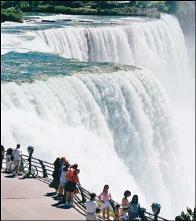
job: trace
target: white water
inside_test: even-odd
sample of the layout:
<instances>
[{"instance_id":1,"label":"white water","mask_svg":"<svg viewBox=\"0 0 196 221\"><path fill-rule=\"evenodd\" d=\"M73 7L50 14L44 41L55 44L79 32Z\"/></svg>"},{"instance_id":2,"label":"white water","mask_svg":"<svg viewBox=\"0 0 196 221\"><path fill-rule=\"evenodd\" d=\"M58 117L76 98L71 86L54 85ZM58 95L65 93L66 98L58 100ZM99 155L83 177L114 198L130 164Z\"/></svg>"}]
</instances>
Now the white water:
<instances>
[{"instance_id":1,"label":"white water","mask_svg":"<svg viewBox=\"0 0 196 221\"><path fill-rule=\"evenodd\" d=\"M183 34L177 19L174 17L169 15L163 14L160 20L153 20L151 21L122 19L118 22L122 25L109 25L93 27L83 27L77 26L61 28L52 28L44 30L34 31L30 31L18 34L13 37L13 34L1 34L2 40L2 55L12 50L22 52L33 51L50 52L57 53L67 58L73 58L85 61L105 61L125 64L138 65L153 71L160 80L172 98L178 98L179 91L185 100L190 94L184 86L185 83L190 85L188 58ZM35 26L35 23L29 24Z\"/></svg>"},{"instance_id":2,"label":"white water","mask_svg":"<svg viewBox=\"0 0 196 221\"><path fill-rule=\"evenodd\" d=\"M25 52L32 51L48 52L52 52L53 51L49 48L47 44L43 42L41 43L40 44L40 40L37 36L36 33L28 32L27 33L17 34L9 34L5 33L1 34L1 43L2 45L1 50L2 48L1 53L2 55L12 51L16 51L21 53Z\"/></svg>"},{"instance_id":3,"label":"white water","mask_svg":"<svg viewBox=\"0 0 196 221\"><path fill-rule=\"evenodd\" d=\"M187 79L187 74L188 60L187 52L186 50L184 37L178 22L176 18L168 15L162 15L161 20L156 20L145 22L132 22L128 25L120 26L112 26L84 28L79 27L42 30L37 32L43 41L55 52L62 54L68 58L76 58L85 61L105 61L126 64L132 64L142 66L153 71L167 87L167 90L173 91L181 91L185 90L182 86ZM171 90L174 86L173 81L175 81L175 89Z\"/></svg>"},{"instance_id":4,"label":"white water","mask_svg":"<svg viewBox=\"0 0 196 221\"><path fill-rule=\"evenodd\" d=\"M168 185L171 181L170 177L173 175L169 169L173 164L175 147L171 149L169 145L174 142L171 134L172 126L171 120L165 96L150 73L139 70L135 72L127 71L120 71L116 73L96 75L97 74L79 75L71 77L58 78L58 77L50 79L44 82L38 81L32 84L26 83L19 85L12 83L7 83L2 85L2 95L1 99L2 109L2 142L7 146L11 146L17 143L27 146L30 143L36 146L35 154L39 149L39 156L52 160L59 154L67 156L73 162L78 162L81 168L81 179L85 186L91 190L99 192L105 183L110 183L114 198L120 200L124 190L128 188L133 192L139 194L141 203L146 206L150 207L145 201L151 202L157 200L164 206L165 214L169 214L172 201L172 192ZM124 166L123 162L127 165L128 169Z\"/></svg>"},{"instance_id":5,"label":"white water","mask_svg":"<svg viewBox=\"0 0 196 221\"><path fill-rule=\"evenodd\" d=\"M134 74L127 72L113 74L91 75L82 75L62 78L54 78L44 82L38 81L33 84L26 83L19 86L13 83L2 84L2 143L8 146L20 143L26 146L30 143L39 149L39 156L52 161L56 155L66 155L72 161L80 163L82 181L88 189L99 192L105 183L110 184L114 198L120 199L124 190L128 188L134 193L138 193L140 197L140 202L148 208L153 200L162 203L162 210L161 214L172 218L188 205L193 206L194 184L193 169L194 161L194 123L193 86L189 80L188 58L183 35L177 20L173 17L165 15L160 20L121 26L83 28L79 27L58 29L49 29L44 31L30 32L26 34L34 37L21 42L23 46L16 42L13 50L23 49L28 50L52 51L69 58L75 58L86 61L110 61L125 64L133 64L145 67L153 71L160 81L173 101L178 101L174 106L176 128L173 129L172 122L166 96L151 74L140 71ZM174 131L179 132L178 145L174 140ZM10 38L9 48L15 40ZM32 39L36 40L36 44L29 44ZM22 40L22 33L17 39ZM189 93L193 96L188 98Z\"/></svg>"}]
</instances>

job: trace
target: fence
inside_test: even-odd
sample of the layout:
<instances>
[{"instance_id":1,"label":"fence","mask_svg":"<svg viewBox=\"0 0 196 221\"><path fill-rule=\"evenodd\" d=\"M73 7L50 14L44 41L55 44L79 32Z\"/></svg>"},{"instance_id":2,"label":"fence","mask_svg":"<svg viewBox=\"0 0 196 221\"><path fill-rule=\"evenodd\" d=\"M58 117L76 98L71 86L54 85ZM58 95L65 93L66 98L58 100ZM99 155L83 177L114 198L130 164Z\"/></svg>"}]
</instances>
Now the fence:
<instances>
[{"instance_id":1,"label":"fence","mask_svg":"<svg viewBox=\"0 0 196 221\"><path fill-rule=\"evenodd\" d=\"M54 165L53 164L46 161L41 160L37 158L32 157L31 164L36 167L38 171L38 176L37 174L36 179L41 181L49 185L52 181L53 179L52 174L54 169ZM74 197L75 209L81 214L85 216L86 211L84 203L88 200L90 199L90 192L83 187L78 185L79 193L74 195ZM145 218L150 221L150 220L154 220L154 216L153 214L149 212L145 212ZM24 154L21 155L25 167L27 165L29 161L28 160L29 156ZM164 221L170 221L160 216L157 216L157 220ZM114 213L113 209L110 209L110 217L113 218L114 218ZM103 220L100 213L98 216L98 217L100 221ZM5 158L3 162L3 168L5 165ZM97 197L97 201L101 204L101 203ZM116 203L116 202L112 200L115 205Z\"/></svg>"}]
</instances>

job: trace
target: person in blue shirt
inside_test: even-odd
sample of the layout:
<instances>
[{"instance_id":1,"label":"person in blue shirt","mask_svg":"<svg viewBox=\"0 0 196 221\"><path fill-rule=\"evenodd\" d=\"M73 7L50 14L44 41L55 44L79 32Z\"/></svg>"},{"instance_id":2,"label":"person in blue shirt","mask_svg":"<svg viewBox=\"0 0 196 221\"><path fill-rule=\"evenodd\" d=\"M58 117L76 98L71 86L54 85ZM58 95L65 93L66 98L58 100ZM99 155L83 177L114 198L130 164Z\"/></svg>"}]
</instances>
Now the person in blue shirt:
<instances>
[{"instance_id":1,"label":"person in blue shirt","mask_svg":"<svg viewBox=\"0 0 196 221\"><path fill-rule=\"evenodd\" d=\"M140 205L138 201L138 195L134 195L132 198L132 199L129 205L128 218L129 216L128 220L131 221L132 221L139 217L140 209Z\"/></svg>"}]
</instances>

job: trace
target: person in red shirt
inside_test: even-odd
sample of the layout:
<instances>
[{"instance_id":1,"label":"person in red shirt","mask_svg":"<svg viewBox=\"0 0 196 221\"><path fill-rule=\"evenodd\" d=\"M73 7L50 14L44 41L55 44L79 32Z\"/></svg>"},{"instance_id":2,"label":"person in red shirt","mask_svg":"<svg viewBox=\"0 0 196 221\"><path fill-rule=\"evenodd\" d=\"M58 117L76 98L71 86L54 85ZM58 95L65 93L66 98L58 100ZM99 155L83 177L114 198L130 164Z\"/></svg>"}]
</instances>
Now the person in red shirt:
<instances>
[{"instance_id":1,"label":"person in red shirt","mask_svg":"<svg viewBox=\"0 0 196 221\"><path fill-rule=\"evenodd\" d=\"M79 168L78 170L78 166L79 165L75 164L73 166L72 165L66 175L67 183L65 188L66 190L66 199L65 206L73 206L73 202L74 192L77 188L77 184L81 185L80 184L80 183L78 175L80 172Z\"/></svg>"}]
</instances>

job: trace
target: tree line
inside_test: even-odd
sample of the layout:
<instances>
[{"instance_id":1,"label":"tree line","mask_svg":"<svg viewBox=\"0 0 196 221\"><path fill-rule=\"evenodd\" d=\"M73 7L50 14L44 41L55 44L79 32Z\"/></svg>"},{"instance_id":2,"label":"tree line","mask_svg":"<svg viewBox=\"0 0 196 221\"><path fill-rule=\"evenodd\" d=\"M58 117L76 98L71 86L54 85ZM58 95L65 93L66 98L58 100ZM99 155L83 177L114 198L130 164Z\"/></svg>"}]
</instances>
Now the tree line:
<instances>
[{"instance_id":1,"label":"tree line","mask_svg":"<svg viewBox=\"0 0 196 221\"><path fill-rule=\"evenodd\" d=\"M138 9L143 9L145 15L145 9L157 9L157 11L162 12L173 13L176 9L176 1L88 1L84 0L82 1L1 1L1 22L8 20L11 21L17 21L22 22L23 12L37 12L52 13L73 14L96 15L126 15L137 14ZM153 15L152 13L152 17L157 17Z\"/></svg>"}]
</instances>

